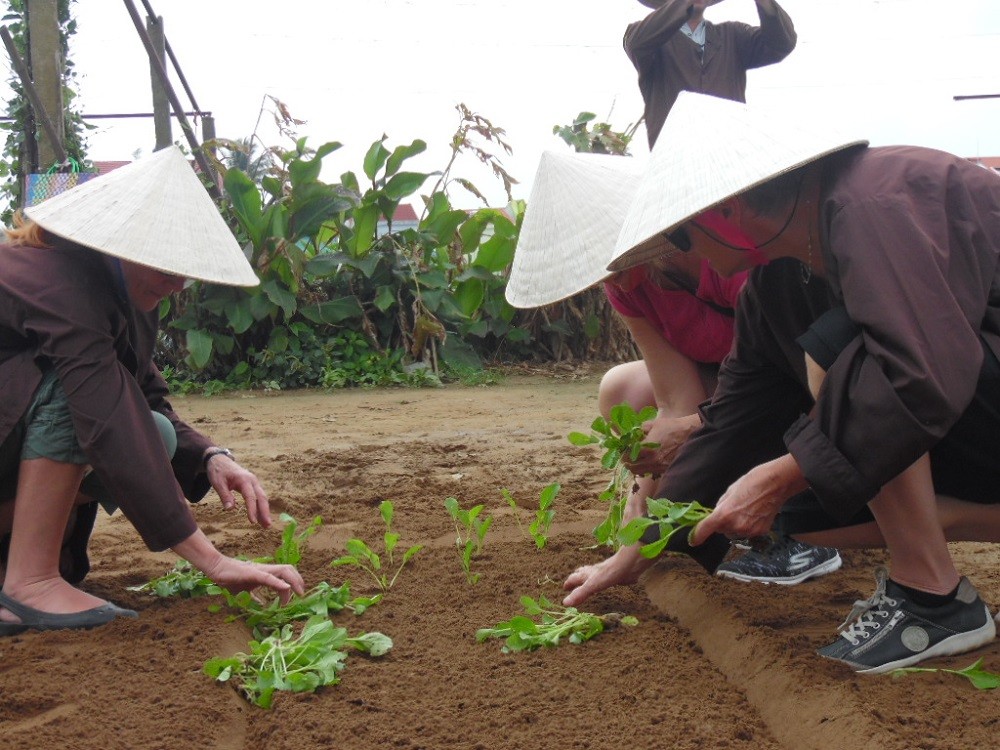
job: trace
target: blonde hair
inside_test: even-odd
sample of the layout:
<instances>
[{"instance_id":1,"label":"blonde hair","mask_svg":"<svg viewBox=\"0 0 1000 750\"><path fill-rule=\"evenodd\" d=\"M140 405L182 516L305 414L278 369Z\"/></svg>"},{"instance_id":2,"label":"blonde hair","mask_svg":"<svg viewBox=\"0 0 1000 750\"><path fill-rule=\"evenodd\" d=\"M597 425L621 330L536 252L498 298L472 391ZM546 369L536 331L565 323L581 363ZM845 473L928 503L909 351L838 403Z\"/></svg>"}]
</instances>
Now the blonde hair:
<instances>
[{"instance_id":1,"label":"blonde hair","mask_svg":"<svg viewBox=\"0 0 1000 750\"><path fill-rule=\"evenodd\" d=\"M19 208L13 216L13 226L4 230L6 242L13 245L25 245L46 248L52 247L44 229L39 225L24 216Z\"/></svg>"}]
</instances>

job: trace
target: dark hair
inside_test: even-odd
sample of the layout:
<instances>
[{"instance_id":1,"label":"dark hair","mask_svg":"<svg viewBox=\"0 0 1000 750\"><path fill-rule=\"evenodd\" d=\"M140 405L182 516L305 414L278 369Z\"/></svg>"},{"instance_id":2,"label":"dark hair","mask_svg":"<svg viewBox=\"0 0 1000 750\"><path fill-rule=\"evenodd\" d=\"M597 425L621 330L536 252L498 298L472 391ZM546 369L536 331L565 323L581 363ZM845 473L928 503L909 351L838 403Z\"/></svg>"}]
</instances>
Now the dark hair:
<instances>
[{"instance_id":1,"label":"dark hair","mask_svg":"<svg viewBox=\"0 0 1000 750\"><path fill-rule=\"evenodd\" d=\"M783 173L761 184L746 191L739 196L746 207L756 214L773 218L782 215L788 203L792 201L801 184L806 172L814 163L810 163L788 172Z\"/></svg>"}]
</instances>

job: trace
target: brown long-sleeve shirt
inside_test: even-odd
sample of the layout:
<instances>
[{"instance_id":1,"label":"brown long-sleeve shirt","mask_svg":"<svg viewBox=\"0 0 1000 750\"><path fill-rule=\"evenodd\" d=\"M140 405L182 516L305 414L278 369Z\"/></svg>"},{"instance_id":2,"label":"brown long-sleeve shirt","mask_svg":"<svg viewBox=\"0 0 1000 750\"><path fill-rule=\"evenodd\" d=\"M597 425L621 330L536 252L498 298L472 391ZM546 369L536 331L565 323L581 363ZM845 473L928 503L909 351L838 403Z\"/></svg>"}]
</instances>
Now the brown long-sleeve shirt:
<instances>
[{"instance_id":1,"label":"brown long-sleeve shirt","mask_svg":"<svg viewBox=\"0 0 1000 750\"><path fill-rule=\"evenodd\" d=\"M197 502L210 488L202 467L202 454L212 443L177 417L167 399L167 387L152 360L158 316L136 312L125 299L108 256L58 239L52 249L23 246L0 245L0 411L0 442L8 436L27 408L42 376L42 367L54 367L65 390L78 439L93 468L149 548L159 552L188 538L197 528L185 497ZM158 410L170 419L178 433L178 448L171 463L149 411Z\"/></svg>"},{"instance_id":2,"label":"brown long-sleeve shirt","mask_svg":"<svg viewBox=\"0 0 1000 750\"><path fill-rule=\"evenodd\" d=\"M889 481L936 445L960 417L972 399L981 370L984 344L1000 356L1000 176L944 152L914 147L857 149L828 159L821 182L820 237L827 277L801 281L798 262L786 258L753 271L738 306L734 348L721 369L718 390L702 411L705 425L694 433L664 477L658 495L676 500L697 499L713 506L728 485L751 467L790 451L825 509L836 518L847 521ZM829 368L818 402L811 408L801 348L794 342L826 309L841 303L861 331Z\"/></svg>"},{"instance_id":3,"label":"brown long-sleeve shirt","mask_svg":"<svg viewBox=\"0 0 1000 750\"><path fill-rule=\"evenodd\" d=\"M666 118L680 92L685 90L745 102L746 70L780 62L794 49L797 38L790 16L775 3L776 15L768 15L758 7L760 26L754 27L738 22L715 24L705 21L705 42L703 60L699 46L679 31L690 16L691 0L669 0L642 20L628 25L623 42L625 50L637 71L639 87L645 104L645 119L650 149L655 142Z\"/></svg>"}]
</instances>

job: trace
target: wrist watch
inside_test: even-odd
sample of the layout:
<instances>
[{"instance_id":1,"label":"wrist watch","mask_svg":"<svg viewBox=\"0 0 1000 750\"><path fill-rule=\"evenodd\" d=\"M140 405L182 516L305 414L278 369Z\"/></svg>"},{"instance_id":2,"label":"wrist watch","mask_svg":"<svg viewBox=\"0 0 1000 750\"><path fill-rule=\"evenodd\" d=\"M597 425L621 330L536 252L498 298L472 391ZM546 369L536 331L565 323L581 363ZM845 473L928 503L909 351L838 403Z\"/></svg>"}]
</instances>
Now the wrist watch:
<instances>
[{"instance_id":1,"label":"wrist watch","mask_svg":"<svg viewBox=\"0 0 1000 750\"><path fill-rule=\"evenodd\" d=\"M203 466L207 469L210 459L219 455L224 455L235 461L234 453L230 449L217 447L207 450L203 459Z\"/></svg>"}]
</instances>

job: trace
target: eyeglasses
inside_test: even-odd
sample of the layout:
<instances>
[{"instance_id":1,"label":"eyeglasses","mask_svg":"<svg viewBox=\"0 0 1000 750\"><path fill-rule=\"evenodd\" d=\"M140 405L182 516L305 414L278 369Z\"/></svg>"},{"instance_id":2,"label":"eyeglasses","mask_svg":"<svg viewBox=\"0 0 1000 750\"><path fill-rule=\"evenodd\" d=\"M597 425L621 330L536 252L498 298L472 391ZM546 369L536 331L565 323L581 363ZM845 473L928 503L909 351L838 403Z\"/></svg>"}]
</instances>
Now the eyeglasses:
<instances>
[{"instance_id":1,"label":"eyeglasses","mask_svg":"<svg viewBox=\"0 0 1000 750\"><path fill-rule=\"evenodd\" d=\"M664 237L675 247L680 251L686 253L690 251L692 247L691 238L685 227L682 226L669 233L664 233Z\"/></svg>"}]
</instances>

